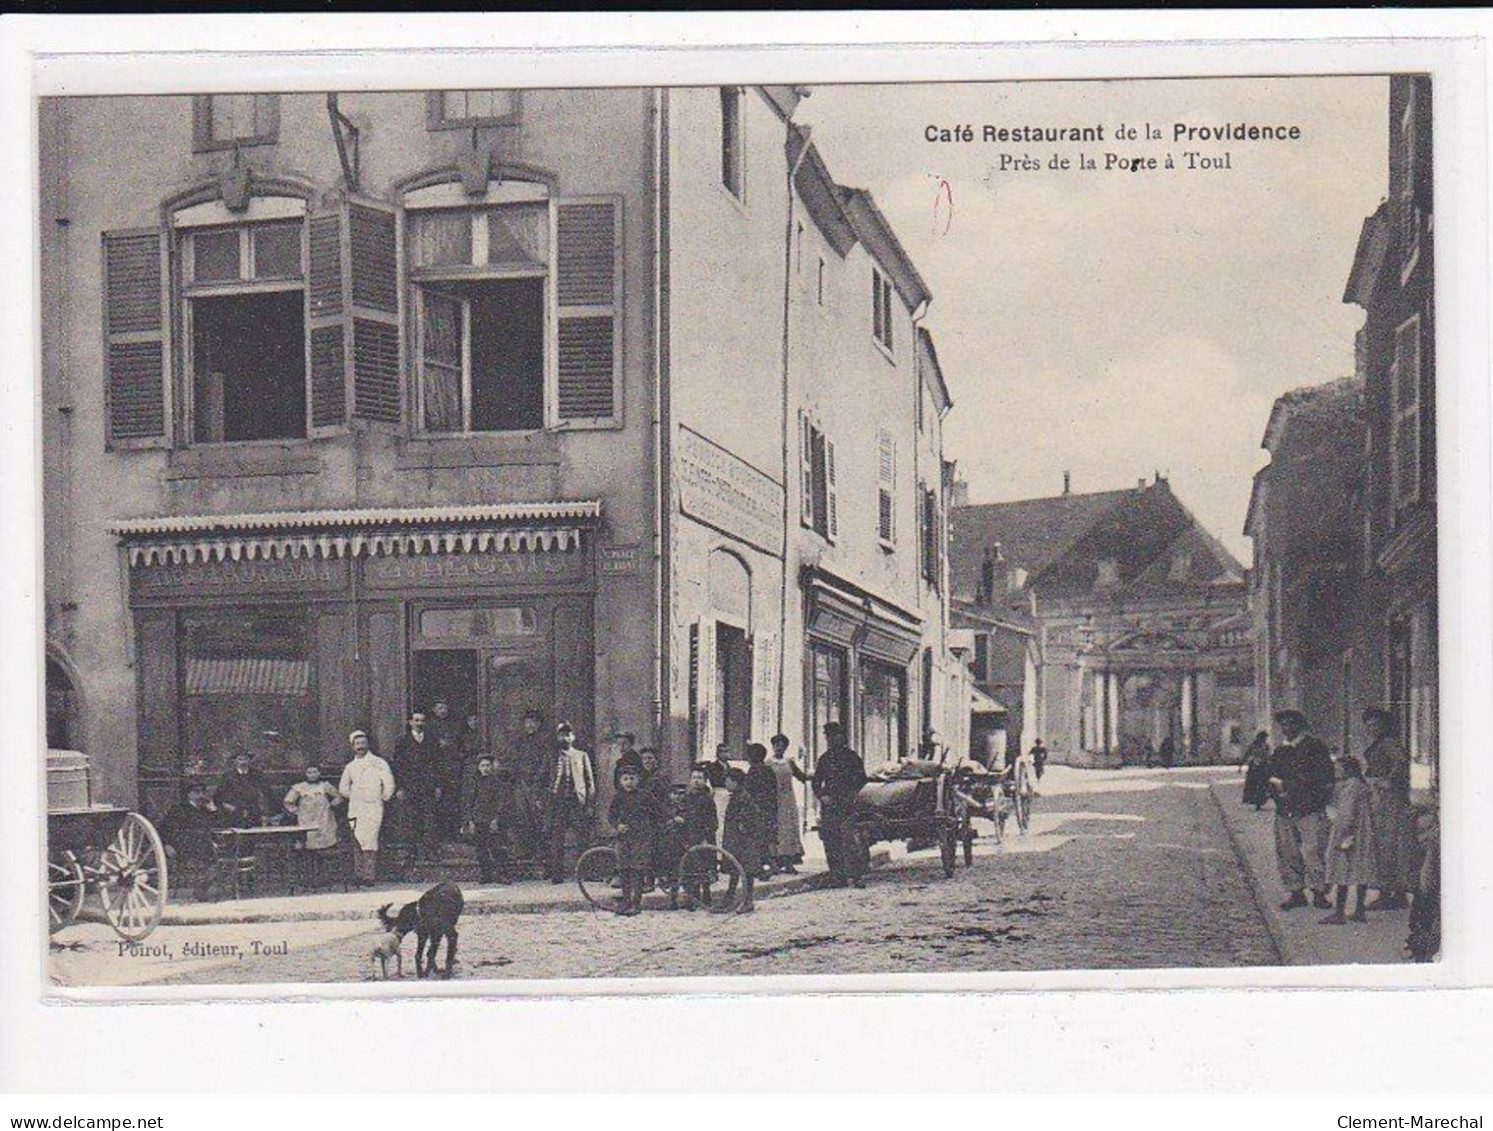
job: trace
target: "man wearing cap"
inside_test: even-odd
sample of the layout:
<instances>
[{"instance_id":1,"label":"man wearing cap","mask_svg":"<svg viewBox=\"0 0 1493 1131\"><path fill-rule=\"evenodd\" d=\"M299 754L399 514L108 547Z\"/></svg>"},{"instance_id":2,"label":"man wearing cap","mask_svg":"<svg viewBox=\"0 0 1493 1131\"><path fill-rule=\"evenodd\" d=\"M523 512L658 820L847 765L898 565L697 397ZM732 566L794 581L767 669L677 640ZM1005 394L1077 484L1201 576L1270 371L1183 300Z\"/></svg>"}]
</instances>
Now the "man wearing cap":
<instances>
[{"instance_id":1,"label":"man wearing cap","mask_svg":"<svg viewBox=\"0 0 1493 1131\"><path fill-rule=\"evenodd\" d=\"M847 743L843 726L837 722L830 722L823 727L828 748L818 761L813 778L813 790L820 803L820 837L825 849L831 886L862 887L865 862L852 816L854 801L867 780L863 760Z\"/></svg>"},{"instance_id":2,"label":"man wearing cap","mask_svg":"<svg viewBox=\"0 0 1493 1131\"><path fill-rule=\"evenodd\" d=\"M265 775L252 767L252 755L246 751L240 751L234 757L230 766L221 777L214 794L213 801L235 827L256 827L262 825L269 810L267 799L269 784Z\"/></svg>"},{"instance_id":3,"label":"man wearing cap","mask_svg":"<svg viewBox=\"0 0 1493 1131\"><path fill-rule=\"evenodd\" d=\"M1280 877L1290 896L1280 907L1287 911L1307 905L1306 887L1313 888L1313 905L1327 910L1333 907L1325 892L1325 861L1329 832L1326 809L1333 796L1335 773L1332 759L1323 743L1309 732L1309 722L1300 710L1280 710L1273 716L1284 738L1271 755L1268 785L1276 806L1275 829L1276 854Z\"/></svg>"},{"instance_id":4,"label":"man wearing cap","mask_svg":"<svg viewBox=\"0 0 1493 1131\"><path fill-rule=\"evenodd\" d=\"M354 866L356 881L359 886L372 886L377 872L377 856L385 806L395 795L395 778L387 762L371 751L366 733L356 729L348 735L353 759L343 768L338 793L348 801L347 816L352 823L355 846Z\"/></svg>"},{"instance_id":5,"label":"man wearing cap","mask_svg":"<svg viewBox=\"0 0 1493 1131\"><path fill-rule=\"evenodd\" d=\"M562 721L556 729L556 749L551 759L544 792L548 849L548 873L552 883L563 883L566 834L573 832L578 854L587 848L591 812L596 798L596 785L589 754L575 745L575 733L570 724Z\"/></svg>"}]
</instances>

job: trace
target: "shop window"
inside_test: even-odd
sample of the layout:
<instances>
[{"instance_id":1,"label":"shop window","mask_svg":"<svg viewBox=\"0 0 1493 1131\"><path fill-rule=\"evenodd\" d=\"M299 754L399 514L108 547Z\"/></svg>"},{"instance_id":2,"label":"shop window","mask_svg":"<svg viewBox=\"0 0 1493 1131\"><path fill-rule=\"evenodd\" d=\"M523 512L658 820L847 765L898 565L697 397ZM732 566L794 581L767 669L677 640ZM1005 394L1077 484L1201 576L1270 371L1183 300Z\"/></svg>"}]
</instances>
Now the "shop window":
<instances>
[{"instance_id":1,"label":"shop window","mask_svg":"<svg viewBox=\"0 0 1493 1131\"><path fill-rule=\"evenodd\" d=\"M426 638L457 641L476 641L536 635L539 631L538 619L533 608L517 606L494 608L435 608L422 610L419 617L419 634Z\"/></svg>"},{"instance_id":2,"label":"shop window","mask_svg":"<svg viewBox=\"0 0 1493 1131\"><path fill-rule=\"evenodd\" d=\"M736 87L721 87L720 92L721 120L721 178L723 186L739 200L744 200L744 166L745 162L742 97L741 89Z\"/></svg>"},{"instance_id":3,"label":"shop window","mask_svg":"<svg viewBox=\"0 0 1493 1131\"><path fill-rule=\"evenodd\" d=\"M900 669L866 660L862 667L861 686L861 752L868 768L899 759L905 752L906 726L906 673Z\"/></svg>"},{"instance_id":4,"label":"shop window","mask_svg":"<svg viewBox=\"0 0 1493 1131\"><path fill-rule=\"evenodd\" d=\"M800 417L801 445L801 522L831 543L838 540L838 509L836 475L835 446L808 415L804 412Z\"/></svg>"},{"instance_id":5,"label":"shop window","mask_svg":"<svg viewBox=\"0 0 1493 1131\"><path fill-rule=\"evenodd\" d=\"M278 140L279 118L279 96L272 94L216 94L193 96L193 130L195 151L204 152L270 144Z\"/></svg>"},{"instance_id":6,"label":"shop window","mask_svg":"<svg viewBox=\"0 0 1493 1131\"><path fill-rule=\"evenodd\" d=\"M304 609L217 610L185 613L182 618L182 685L185 725L185 770L190 774L216 774L225 769L237 752L246 751L254 755L257 768L268 771L294 771L318 756L317 715L309 618Z\"/></svg>"},{"instance_id":7,"label":"shop window","mask_svg":"<svg viewBox=\"0 0 1493 1131\"><path fill-rule=\"evenodd\" d=\"M192 439L194 443L300 439L307 436L307 381L302 223L294 220L190 231L181 236L184 320L187 327L188 370L192 376Z\"/></svg>"},{"instance_id":8,"label":"shop window","mask_svg":"<svg viewBox=\"0 0 1493 1131\"><path fill-rule=\"evenodd\" d=\"M429 129L459 129L517 125L520 114L520 96L518 91L509 89L493 90L464 90L431 92L427 98L427 125Z\"/></svg>"}]
</instances>

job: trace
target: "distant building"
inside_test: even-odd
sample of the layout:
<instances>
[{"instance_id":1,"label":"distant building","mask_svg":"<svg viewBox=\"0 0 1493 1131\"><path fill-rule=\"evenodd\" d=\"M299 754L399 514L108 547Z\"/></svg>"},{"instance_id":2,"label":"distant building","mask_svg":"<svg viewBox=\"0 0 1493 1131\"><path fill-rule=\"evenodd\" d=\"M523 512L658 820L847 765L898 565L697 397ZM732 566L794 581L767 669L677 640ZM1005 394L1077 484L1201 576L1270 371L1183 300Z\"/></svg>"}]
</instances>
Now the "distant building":
<instances>
[{"instance_id":1,"label":"distant building","mask_svg":"<svg viewBox=\"0 0 1493 1131\"><path fill-rule=\"evenodd\" d=\"M977 612L998 621L988 643L1005 678L1016 668L1014 638L1030 623L1035 689L1023 687L1020 732L1023 745L1042 737L1054 761L1086 765L1111 765L1170 756L1178 763L1213 763L1237 756L1254 705L1245 572L1224 547L1201 527L1159 475L1149 486L1088 494L1063 495L1008 503L960 506L953 509L950 558L956 625L966 628Z\"/></svg>"},{"instance_id":2,"label":"distant building","mask_svg":"<svg viewBox=\"0 0 1493 1131\"><path fill-rule=\"evenodd\" d=\"M1348 749L1351 723L1352 640L1356 590L1351 498L1362 455L1363 435L1360 388L1356 379L1347 378L1324 385L1292 391L1276 400L1262 441L1271 461L1257 474L1244 530L1254 541L1254 566L1251 573L1251 604L1256 655L1256 726L1269 730L1273 712L1289 706L1304 711L1320 738L1341 753Z\"/></svg>"}]
</instances>

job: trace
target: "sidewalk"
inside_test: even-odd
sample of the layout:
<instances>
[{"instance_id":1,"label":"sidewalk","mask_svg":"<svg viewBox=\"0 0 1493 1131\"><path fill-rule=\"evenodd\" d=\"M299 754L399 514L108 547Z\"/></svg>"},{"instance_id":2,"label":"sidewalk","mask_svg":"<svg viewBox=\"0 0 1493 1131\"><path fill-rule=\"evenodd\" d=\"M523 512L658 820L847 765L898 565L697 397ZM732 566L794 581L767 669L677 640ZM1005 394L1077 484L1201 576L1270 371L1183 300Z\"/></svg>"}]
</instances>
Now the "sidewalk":
<instances>
[{"instance_id":1,"label":"sidewalk","mask_svg":"<svg viewBox=\"0 0 1493 1131\"><path fill-rule=\"evenodd\" d=\"M415 900L432 882L412 881L349 891L334 890L210 902L168 903L161 921L163 925L251 924L260 923L356 920L370 918L386 903L397 905ZM527 880L508 885L462 884L466 915L529 914L584 911L590 908L571 877L562 884L552 884L546 880ZM824 856L815 836L806 837L805 856L797 875L776 876L756 884L757 898L774 898L807 890L825 871ZM872 851L872 867L886 865L892 857L883 844ZM665 896L654 892L646 902L663 902Z\"/></svg>"},{"instance_id":2,"label":"sidewalk","mask_svg":"<svg viewBox=\"0 0 1493 1131\"><path fill-rule=\"evenodd\" d=\"M1237 855L1247 875L1254 897L1284 965L1402 964L1409 961L1402 948L1408 931L1408 911L1369 913L1369 922L1326 925L1319 923L1325 912L1309 907L1285 913L1278 908L1285 895L1278 879L1274 847L1273 810L1268 806L1259 811L1242 803L1242 777L1213 782L1210 787Z\"/></svg>"}]
</instances>

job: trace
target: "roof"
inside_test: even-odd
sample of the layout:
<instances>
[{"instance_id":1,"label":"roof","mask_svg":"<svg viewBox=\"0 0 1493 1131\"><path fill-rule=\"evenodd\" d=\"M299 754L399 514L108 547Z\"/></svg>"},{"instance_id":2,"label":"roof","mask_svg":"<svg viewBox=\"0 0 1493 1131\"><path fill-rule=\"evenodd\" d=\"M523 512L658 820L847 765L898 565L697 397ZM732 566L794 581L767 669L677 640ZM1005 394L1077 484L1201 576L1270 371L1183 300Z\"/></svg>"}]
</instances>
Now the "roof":
<instances>
[{"instance_id":1,"label":"roof","mask_svg":"<svg viewBox=\"0 0 1493 1131\"><path fill-rule=\"evenodd\" d=\"M839 186L839 196L860 240L865 243L869 252L886 271L907 305L914 310L932 299L931 292L868 190Z\"/></svg>"},{"instance_id":2,"label":"roof","mask_svg":"<svg viewBox=\"0 0 1493 1131\"><path fill-rule=\"evenodd\" d=\"M969 684L971 713L980 714L1009 713L1007 707L990 695L973 684Z\"/></svg>"},{"instance_id":3,"label":"roof","mask_svg":"<svg viewBox=\"0 0 1493 1131\"><path fill-rule=\"evenodd\" d=\"M1261 442L1261 447L1273 451L1283 437L1285 427L1292 419L1320 413L1338 414L1355 401L1359 392L1359 381L1351 376L1337 379L1321 384L1293 389L1277 398L1273 405Z\"/></svg>"},{"instance_id":4,"label":"roof","mask_svg":"<svg viewBox=\"0 0 1493 1131\"><path fill-rule=\"evenodd\" d=\"M839 191L818 150L810 141L808 129L790 123L787 135L787 157L790 168L795 169L794 184L811 218L838 255L845 256L857 241L856 231L840 197Z\"/></svg>"},{"instance_id":5,"label":"roof","mask_svg":"<svg viewBox=\"0 0 1493 1131\"><path fill-rule=\"evenodd\" d=\"M1388 251L1390 236L1389 206L1386 200L1363 222L1353 264L1346 285L1342 302L1368 308Z\"/></svg>"},{"instance_id":6,"label":"roof","mask_svg":"<svg viewBox=\"0 0 1493 1131\"><path fill-rule=\"evenodd\" d=\"M952 590L956 592L978 592L980 585L980 574L986 548L999 543L1007 562L1035 577L1065 553L1097 520L1134 489L1083 494L1073 494L1003 503L970 505L950 509Z\"/></svg>"},{"instance_id":7,"label":"roof","mask_svg":"<svg viewBox=\"0 0 1493 1131\"><path fill-rule=\"evenodd\" d=\"M953 402L946 382L944 378L932 336L924 326L918 326L917 339L921 375L934 395L940 417L953 407Z\"/></svg>"},{"instance_id":8,"label":"roof","mask_svg":"<svg viewBox=\"0 0 1493 1131\"><path fill-rule=\"evenodd\" d=\"M1092 592L1099 583L1101 561L1114 562L1118 590L1150 593L1226 585L1243 585L1244 569L1222 544L1202 527L1171 490L1167 480L1158 478L1148 486L1087 494L1070 494L1016 502L955 508L951 514L954 592L978 592L986 548L998 543L1007 565L1026 570L1029 585L1048 596ZM1186 574L1174 572L1178 557L1185 557Z\"/></svg>"}]
</instances>

